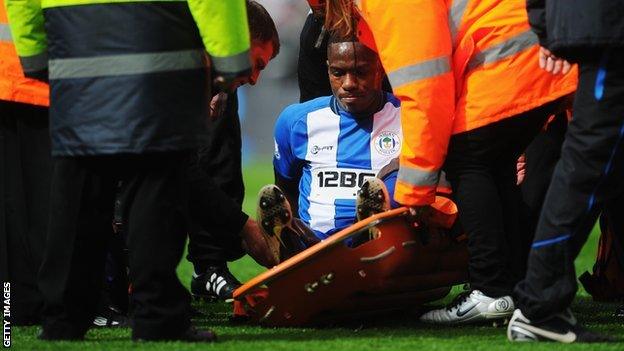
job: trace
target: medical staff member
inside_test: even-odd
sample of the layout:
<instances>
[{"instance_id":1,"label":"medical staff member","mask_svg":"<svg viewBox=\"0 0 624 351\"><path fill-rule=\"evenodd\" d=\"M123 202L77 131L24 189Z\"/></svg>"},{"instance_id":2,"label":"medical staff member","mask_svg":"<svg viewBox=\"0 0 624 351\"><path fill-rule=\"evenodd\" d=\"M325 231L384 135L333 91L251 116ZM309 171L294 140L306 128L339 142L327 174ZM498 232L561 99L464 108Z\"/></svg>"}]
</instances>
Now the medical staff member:
<instances>
[{"instance_id":1,"label":"medical staff member","mask_svg":"<svg viewBox=\"0 0 624 351\"><path fill-rule=\"evenodd\" d=\"M425 322L449 324L465 323L509 317L515 308L511 294L514 286L523 275L527 249L523 238L531 233L517 233L519 193L516 183L516 161L524 149L543 126L548 116L557 110L558 100L576 90L575 72L553 75L541 70L535 58L539 50L537 36L530 30L524 0L383 1L379 0L328 0L327 26L336 30L355 31L378 52L395 94L401 101L401 114L404 138L395 198L400 203L414 207L422 216L434 198L440 172L443 168L452 186L461 224L468 235L470 284L472 290L445 308L426 313L420 319ZM353 19L360 16L362 22Z\"/></svg>"}]
</instances>

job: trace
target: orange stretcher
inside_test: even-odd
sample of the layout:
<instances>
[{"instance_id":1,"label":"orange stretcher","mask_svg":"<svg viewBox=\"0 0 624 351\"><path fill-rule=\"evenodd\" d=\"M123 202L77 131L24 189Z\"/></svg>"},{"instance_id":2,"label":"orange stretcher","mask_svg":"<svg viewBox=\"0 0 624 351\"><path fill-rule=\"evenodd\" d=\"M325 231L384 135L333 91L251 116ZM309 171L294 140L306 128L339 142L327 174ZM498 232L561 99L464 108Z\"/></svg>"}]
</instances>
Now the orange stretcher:
<instances>
[{"instance_id":1,"label":"orange stretcher","mask_svg":"<svg viewBox=\"0 0 624 351\"><path fill-rule=\"evenodd\" d=\"M466 281L468 274L467 270L468 254L464 240L453 238L444 231L434 228L415 228L407 208L400 208L373 216L339 232L252 279L234 292L234 316L246 316L250 322L270 326L296 326L319 325L353 318L359 316L417 307L425 303L439 299L447 295L451 286ZM446 198L439 198L434 206L431 222L443 227L449 227L457 213L456 205ZM349 247L347 243L358 235L367 234L371 228L376 228L374 238L355 247Z\"/></svg>"}]
</instances>

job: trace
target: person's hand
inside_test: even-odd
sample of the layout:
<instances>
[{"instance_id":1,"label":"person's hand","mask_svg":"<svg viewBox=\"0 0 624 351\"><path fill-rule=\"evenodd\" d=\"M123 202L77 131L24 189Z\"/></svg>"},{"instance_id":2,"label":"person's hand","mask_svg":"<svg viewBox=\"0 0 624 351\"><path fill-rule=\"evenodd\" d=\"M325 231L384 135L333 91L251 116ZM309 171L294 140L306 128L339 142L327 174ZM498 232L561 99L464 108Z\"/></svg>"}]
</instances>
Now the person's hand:
<instances>
[{"instance_id":1,"label":"person's hand","mask_svg":"<svg viewBox=\"0 0 624 351\"><path fill-rule=\"evenodd\" d=\"M409 211L408 218L409 222L416 228L424 223L428 222L431 212L431 206L416 206L414 207L409 207Z\"/></svg>"},{"instance_id":2,"label":"person's hand","mask_svg":"<svg viewBox=\"0 0 624 351\"><path fill-rule=\"evenodd\" d=\"M212 119L222 116L224 112L227 105L228 93L220 92L215 95L211 99L209 107L210 111L209 116Z\"/></svg>"},{"instance_id":3,"label":"person's hand","mask_svg":"<svg viewBox=\"0 0 624 351\"><path fill-rule=\"evenodd\" d=\"M243 248L257 263L268 268L275 266L279 263L279 242L277 242L277 247L275 247L275 243L271 243L262 233L256 221L250 218L249 217L242 230L241 235Z\"/></svg>"},{"instance_id":4,"label":"person's hand","mask_svg":"<svg viewBox=\"0 0 624 351\"><path fill-rule=\"evenodd\" d=\"M517 185L520 185L523 181L525 177L526 173L526 159L525 154L522 154L518 160L517 161Z\"/></svg>"},{"instance_id":5,"label":"person's hand","mask_svg":"<svg viewBox=\"0 0 624 351\"><path fill-rule=\"evenodd\" d=\"M539 66L546 71L555 75L560 73L563 74L567 74L571 68L571 64L567 61L563 59L559 58L554 55L547 49L543 47L540 47L539 54Z\"/></svg>"}]
</instances>

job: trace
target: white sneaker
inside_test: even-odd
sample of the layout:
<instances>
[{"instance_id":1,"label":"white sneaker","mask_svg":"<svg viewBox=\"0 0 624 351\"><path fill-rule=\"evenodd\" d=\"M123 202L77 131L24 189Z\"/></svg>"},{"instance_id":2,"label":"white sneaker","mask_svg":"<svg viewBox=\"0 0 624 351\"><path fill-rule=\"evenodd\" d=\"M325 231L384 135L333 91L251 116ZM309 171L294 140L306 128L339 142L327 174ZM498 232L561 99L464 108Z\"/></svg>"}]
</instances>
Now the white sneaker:
<instances>
[{"instance_id":1,"label":"white sneaker","mask_svg":"<svg viewBox=\"0 0 624 351\"><path fill-rule=\"evenodd\" d=\"M508 296L497 298L492 298L485 295L480 290L474 290L469 294L459 295L453 303L445 308L430 311L424 314L420 317L420 321L428 323L443 324L460 324L507 318L511 317L515 307L512 298Z\"/></svg>"}]
</instances>

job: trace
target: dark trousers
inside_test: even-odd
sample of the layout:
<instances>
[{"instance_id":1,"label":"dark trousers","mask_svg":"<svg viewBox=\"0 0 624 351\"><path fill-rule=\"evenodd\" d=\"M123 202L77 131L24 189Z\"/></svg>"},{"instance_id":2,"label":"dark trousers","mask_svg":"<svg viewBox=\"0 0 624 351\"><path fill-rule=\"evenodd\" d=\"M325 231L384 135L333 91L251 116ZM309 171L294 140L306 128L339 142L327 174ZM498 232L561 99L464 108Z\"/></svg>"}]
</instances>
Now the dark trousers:
<instances>
[{"instance_id":1,"label":"dark trousers","mask_svg":"<svg viewBox=\"0 0 624 351\"><path fill-rule=\"evenodd\" d=\"M45 300L43 328L46 335L58 338L80 338L91 325L100 295L106 255L110 238L114 196L117 182L123 180L125 185L123 194L129 252L130 281L132 285L131 304L131 317L134 337L148 339L175 338L190 326L189 311L190 295L177 279L176 268L182 256L186 233L185 217L188 198L184 167L188 161L186 152L177 152L135 156L106 156L56 159L53 172L49 234L39 278L39 285Z\"/></svg>"},{"instance_id":2,"label":"dark trousers","mask_svg":"<svg viewBox=\"0 0 624 351\"><path fill-rule=\"evenodd\" d=\"M52 159L50 155L50 145L47 108L18 103L1 101L0 106L0 282L11 282L11 322L15 325L26 325L39 323L43 301L37 287L36 278L42 258L47 230Z\"/></svg>"},{"instance_id":3,"label":"dark trousers","mask_svg":"<svg viewBox=\"0 0 624 351\"><path fill-rule=\"evenodd\" d=\"M568 121L566 113L560 113L549 123L543 131L539 133L527 148L524 153L526 158L525 175L524 180L521 185L522 200L522 219L520 225L523 231L530 234L529 240L532 241L542 207L543 202L556 164L560 157L562 145L567 128Z\"/></svg>"},{"instance_id":4,"label":"dark trousers","mask_svg":"<svg viewBox=\"0 0 624 351\"><path fill-rule=\"evenodd\" d=\"M624 101L624 51L605 52L602 57L582 60L579 66L579 84L574 104L574 116L568 127L560 159L556 166L545 200L529 257L526 278L518 284L515 291L519 307L528 318L537 320L545 318L564 310L571 304L577 289L574 261L592 228L602 207L624 192Z\"/></svg>"},{"instance_id":5,"label":"dark trousers","mask_svg":"<svg viewBox=\"0 0 624 351\"><path fill-rule=\"evenodd\" d=\"M470 280L473 289L481 290L484 294L494 297L510 295L515 284L522 277L530 240L527 234L519 231L520 199L519 188L516 184L516 161L527 146L544 125L548 116L553 113L556 103L551 103L544 106L504 120L473 130L455 135L450 140L448 155L444 168L453 189L455 199L458 205L460 222L468 236L468 245L470 256L469 266Z\"/></svg>"},{"instance_id":6,"label":"dark trousers","mask_svg":"<svg viewBox=\"0 0 624 351\"><path fill-rule=\"evenodd\" d=\"M209 266L221 265L228 261L236 260L246 254L242 248L239 233L247 217L242 218L242 204L244 196L244 186L242 176L241 148L242 144L240 120L238 114L238 103L236 93L228 94L228 101L223 115L217 118L208 120L207 126L208 134L207 142L200 146L191 158L191 195L190 202L191 226L189 234L188 260L192 262L198 274Z\"/></svg>"}]
</instances>

